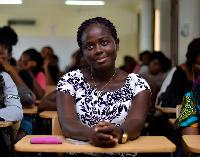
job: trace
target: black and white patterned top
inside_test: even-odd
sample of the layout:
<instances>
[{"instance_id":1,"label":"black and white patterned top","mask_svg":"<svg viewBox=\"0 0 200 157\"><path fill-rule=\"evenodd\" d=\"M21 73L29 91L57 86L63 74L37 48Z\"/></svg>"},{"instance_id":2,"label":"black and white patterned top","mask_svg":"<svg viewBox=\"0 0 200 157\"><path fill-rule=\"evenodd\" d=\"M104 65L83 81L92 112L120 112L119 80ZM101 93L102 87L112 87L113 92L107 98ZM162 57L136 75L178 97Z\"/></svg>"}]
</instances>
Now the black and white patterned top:
<instances>
[{"instance_id":1,"label":"black and white patterned top","mask_svg":"<svg viewBox=\"0 0 200 157\"><path fill-rule=\"evenodd\" d=\"M97 90L88 84L80 70L79 69L65 74L60 80L57 85L56 91L59 91L67 93L75 98L76 108L78 117L82 124L92 127L98 124L98 122L103 121L109 122L114 124L118 126L125 122L129 110L131 106L131 102L134 96L138 93L144 90L150 89L148 83L141 77L137 74L133 73L129 74L123 87L115 91L111 92L100 91L99 99L97 96Z\"/></svg>"}]
</instances>

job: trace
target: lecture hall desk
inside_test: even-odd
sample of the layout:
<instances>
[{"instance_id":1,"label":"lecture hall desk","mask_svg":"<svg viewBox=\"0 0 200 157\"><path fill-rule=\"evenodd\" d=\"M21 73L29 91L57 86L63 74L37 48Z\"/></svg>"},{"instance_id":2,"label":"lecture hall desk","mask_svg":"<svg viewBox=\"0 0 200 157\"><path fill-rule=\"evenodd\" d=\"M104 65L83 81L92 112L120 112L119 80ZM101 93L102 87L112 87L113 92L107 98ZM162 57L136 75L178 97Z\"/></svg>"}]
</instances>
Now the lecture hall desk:
<instances>
[{"instance_id":1,"label":"lecture hall desk","mask_svg":"<svg viewBox=\"0 0 200 157\"><path fill-rule=\"evenodd\" d=\"M40 113L39 116L41 118L45 118L50 119L54 118L57 114L57 111L44 111Z\"/></svg>"},{"instance_id":2,"label":"lecture hall desk","mask_svg":"<svg viewBox=\"0 0 200 157\"><path fill-rule=\"evenodd\" d=\"M23 108L23 113L26 114L37 114L38 112L38 106L34 106L33 108Z\"/></svg>"},{"instance_id":3,"label":"lecture hall desk","mask_svg":"<svg viewBox=\"0 0 200 157\"><path fill-rule=\"evenodd\" d=\"M164 113L176 113L176 108L171 108L158 106L156 104L155 109L159 110Z\"/></svg>"},{"instance_id":4,"label":"lecture hall desk","mask_svg":"<svg viewBox=\"0 0 200 157\"><path fill-rule=\"evenodd\" d=\"M174 125L174 123L176 120L176 118L172 118L168 119L168 122L172 125Z\"/></svg>"},{"instance_id":5,"label":"lecture hall desk","mask_svg":"<svg viewBox=\"0 0 200 157\"><path fill-rule=\"evenodd\" d=\"M90 144L81 145L77 145L63 142L62 144L32 144L30 143L30 139L36 137L49 137L52 135L27 135L15 144L15 150L21 152L36 152L57 153L65 153L69 152L86 153L98 153L119 152L135 153L133 152L142 153L168 153L175 152L176 150L176 146L169 140L166 137L162 136L141 136L138 138L132 141L128 141L127 143L123 144L119 144L118 146L111 148L106 148L96 147ZM60 135L55 137L58 137L56 138L64 139L64 136Z\"/></svg>"},{"instance_id":6,"label":"lecture hall desk","mask_svg":"<svg viewBox=\"0 0 200 157\"><path fill-rule=\"evenodd\" d=\"M200 154L200 135L183 135L182 137L185 142L187 146L189 151L193 153L196 153Z\"/></svg>"}]
</instances>

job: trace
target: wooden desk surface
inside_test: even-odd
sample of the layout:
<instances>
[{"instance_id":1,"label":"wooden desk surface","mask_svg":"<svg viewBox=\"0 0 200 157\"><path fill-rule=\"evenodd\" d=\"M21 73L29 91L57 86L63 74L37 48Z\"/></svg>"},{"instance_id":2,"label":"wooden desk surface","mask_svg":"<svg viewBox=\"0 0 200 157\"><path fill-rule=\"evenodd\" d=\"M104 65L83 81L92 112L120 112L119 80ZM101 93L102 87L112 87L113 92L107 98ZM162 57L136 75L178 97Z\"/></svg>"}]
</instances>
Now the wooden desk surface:
<instances>
[{"instance_id":1,"label":"wooden desk surface","mask_svg":"<svg viewBox=\"0 0 200 157\"><path fill-rule=\"evenodd\" d=\"M39 116L39 117L44 118L53 118L57 115L57 111L44 111L40 113Z\"/></svg>"},{"instance_id":2,"label":"wooden desk surface","mask_svg":"<svg viewBox=\"0 0 200 157\"><path fill-rule=\"evenodd\" d=\"M7 127L13 125L13 122L7 121L5 122L0 122L0 127Z\"/></svg>"},{"instance_id":3,"label":"wooden desk surface","mask_svg":"<svg viewBox=\"0 0 200 157\"><path fill-rule=\"evenodd\" d=\"M172 125L174 125L174 123L176 120L176 118L172 118L168 119L168 122Z\"/></svg>"},{"instance_id":4,"label":"wooden desk surface","mask_svg":"<svg viewBox=\"0 0 200 157\"><path fill-rule=\"evenodd\" d=\"M200 135L183 135L182 137L186 144L190 152L196 153L200 153Z\"/></svg>"},{"instance_id":5,"label":"wooden desk surface","mask_svg":"<svg viewBox=\"0 0 200 157\"><path fill-rule=\"evenodd\" d=\"M34 106L33 108L23 108L23 113L26 114L37 114L38 112L38 106Z\"/></svg>"},{"instance_id":6,"label":"wooden desk surface","mask_svg":"<svg viewBox=\"0 0 200 157\"><path fill-rule=\"evenodd\" d=\"M52 135L27 135L18 142L15 145L15 149L16 151L25 152L47 152L51 153L54 152L61 153L68 152L89 153L94 152L92 153L96 153L121 152L126 152L131 153L135 152L142 153L166 153L175 152L176 150L176 146L164 136L141 136L137 139L132 141L130 141L125 144L119 144L118 146L111 148L106 148L96 147L90 144L82 145L77 145L63 142L62 144L32 144L30 143L30 139L36 137L49 137ZM61 136L57 136L57 138L63 139L65 137Z\"/></svg>"},{"instance_id":7,"label":"wooden desk surface","mask_svg":"<svg viewBox=\"0 0 200 157\"><path fill-rule=\"evenodd\" d=\"M41 103L41 100L36 100L35 103L36 106L39 106L37 105Z\"/></svg>"},{"instance_id":8,"label":"wooden desk surface","mask_svg":"<svg viewBox=\"0 0 200 157\"><path fill-rule=\"evenodd\" d=\"M155 106L156 109L159 110L164 113L176 113L176 108L171 108L158 106Z\"/></svg>"}]
</instances>

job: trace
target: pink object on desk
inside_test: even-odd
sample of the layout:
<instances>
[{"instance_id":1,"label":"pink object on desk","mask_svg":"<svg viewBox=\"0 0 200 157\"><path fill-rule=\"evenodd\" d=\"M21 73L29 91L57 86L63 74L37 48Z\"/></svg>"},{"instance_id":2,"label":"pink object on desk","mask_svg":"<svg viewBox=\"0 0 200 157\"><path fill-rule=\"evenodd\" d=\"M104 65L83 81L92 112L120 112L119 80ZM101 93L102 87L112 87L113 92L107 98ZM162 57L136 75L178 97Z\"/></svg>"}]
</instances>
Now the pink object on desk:
<instances>
[{"instance_id":1,"label":"pink object on desk","mask_svg":"<svg viewBox=\"0 0 200 157\"><path fill-rule=\"evenodd\" d=\"M37 138L32 138L30 141L31 144L62 144L61 140L56 137L35 137Z\"/></svg>"}]
</instances>

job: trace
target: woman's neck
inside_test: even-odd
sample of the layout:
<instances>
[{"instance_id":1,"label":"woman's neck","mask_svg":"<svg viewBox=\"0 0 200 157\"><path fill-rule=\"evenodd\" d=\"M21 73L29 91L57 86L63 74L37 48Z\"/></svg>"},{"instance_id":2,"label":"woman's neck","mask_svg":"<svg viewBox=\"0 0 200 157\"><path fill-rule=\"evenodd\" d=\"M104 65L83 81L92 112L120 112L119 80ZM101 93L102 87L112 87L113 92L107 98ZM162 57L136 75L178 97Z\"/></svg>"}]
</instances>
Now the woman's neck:
<instances>
[{"instance_id":1,"label":"woman's neck","mask_svg":"<svg viewBox=\"0 0 200 157\"><path fill-rule=\"evenodd\" d=\"M94 69L90 68L89 71L91 75L92 73L93 78L97 80L98 81L106 81L110 79L116 72L116 68L114 67L110 67L112 68L109 68L101 70Z\"/></svg>"},{"instance_id":2,"label":"woman's neck","mask_svg":"<svg viewBox=\"0 0 200 157\"><path fill-rule=\"evenodd\" d=\"M190 66L186 63L182 64L179 66L185 71L187 76L187 80L191 81L195 81L193 80L197 78L194 78L192 70Z\"/></svg>"}]
</instances>

